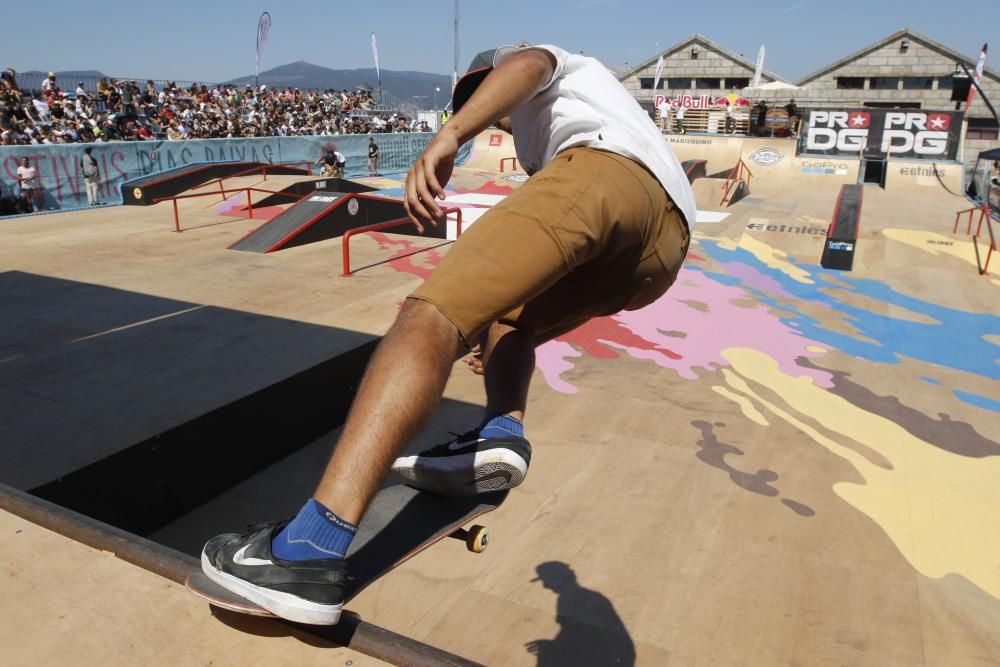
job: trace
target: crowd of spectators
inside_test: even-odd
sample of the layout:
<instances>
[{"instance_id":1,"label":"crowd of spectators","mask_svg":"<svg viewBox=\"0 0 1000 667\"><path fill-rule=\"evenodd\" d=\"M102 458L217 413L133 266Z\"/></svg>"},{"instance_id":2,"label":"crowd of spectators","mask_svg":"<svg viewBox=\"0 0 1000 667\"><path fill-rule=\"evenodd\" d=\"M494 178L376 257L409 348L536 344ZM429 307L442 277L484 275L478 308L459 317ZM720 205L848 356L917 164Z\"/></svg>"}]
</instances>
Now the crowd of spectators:
<instances>
[{"instance_id":1,"label":"crowd of spectators","mask_svg":"<svg viewBox=\"0 0 1000 667\"><path fill-rule=\"evenodd\" d=\"M184 89L173 82L159 89L153 82L100 79L95 90L85 90L82 81L73 92L63 91L54 72L50 74L33 94L18 87L15 71L8 69L3 72L0 84L0 145L103 142L121 140L182 139L357 134L432 131L428 124L378 107L370 91L277 89L266 86L194 85Z\"/></svg>"}]
</instances>

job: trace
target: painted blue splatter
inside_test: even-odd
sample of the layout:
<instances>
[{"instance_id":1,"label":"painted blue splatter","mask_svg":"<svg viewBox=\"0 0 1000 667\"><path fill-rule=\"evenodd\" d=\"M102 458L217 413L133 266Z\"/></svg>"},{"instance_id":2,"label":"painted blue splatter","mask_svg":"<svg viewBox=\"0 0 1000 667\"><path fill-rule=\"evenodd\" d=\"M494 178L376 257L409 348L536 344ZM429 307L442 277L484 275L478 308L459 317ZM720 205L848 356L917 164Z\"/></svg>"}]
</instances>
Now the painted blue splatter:
<instances>
[{"instance_id":1,"label":"painted blue splatter","mask_svg":"<svg viewBox=\"0 0 1000 667\"><path fill-rule=\"evenodd\" d=\"M933 378L925 376L920 376L920 379L931 384L941 386L942 382Z\"/></svg>"},{"instance_id":2,"label":"painted blue splatter","mask_svg":"<svg viewBox=\"0 0 1000 667\"><path fill-rule=\"evenodd\" d=\"M985 397L960 390L953 390L953 394L960 400L964 402L980 408L996 412L1000 412L1000 401L993 400Z\"/></svg>"},{"instance_id":3,"label":"painted blue splatter","mask_svg":"<svg viewBox=\"0 0 1000 667\"><path fill-rule=\"evenodd\" d=\"M1000 347L986 340L986 336L1000 336L1000 317L957 310L924 301L901 293L884 283L873 280L855 278L847 274L812 265L804 266L815 275L831 275L847 288L823 281L808 285L794 280L779 270L768 266L744 249L728 250L711 240L701 240L699 246L702 253L719 263L741 262L776 280L786 292L805 302L819 303L841 315L857 331L857 337L831 331L814 318L799 310L786 299L780 301L758 290L745 288L757 295L760 301L774 308L782 322L796 322L796 329L801 335L856 357L874 362L892 364L905 357L1000 380L1000 365L994 362L1000 353ZM846 304L837 298L838 294L844 295L857 294L919 314L931 320L933 324L903 320ZM726 285L740 285L741 281L725 274L707 271L689 262L688 267L702 271L716 281Z\"/></svg>"}]
</instances>

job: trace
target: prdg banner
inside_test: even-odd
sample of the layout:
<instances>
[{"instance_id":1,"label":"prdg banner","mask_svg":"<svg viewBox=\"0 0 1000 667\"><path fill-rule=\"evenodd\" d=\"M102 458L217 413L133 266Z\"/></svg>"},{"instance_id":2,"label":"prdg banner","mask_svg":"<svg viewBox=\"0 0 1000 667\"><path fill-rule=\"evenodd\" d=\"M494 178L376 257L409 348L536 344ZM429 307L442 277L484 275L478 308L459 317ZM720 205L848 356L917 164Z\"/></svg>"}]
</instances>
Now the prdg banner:
<instances>
[{"instance_id":1,"label":"prdg banner","mask_svg":"<svg viewBox=\"0 0 1000 667\"><path fill-rule=\"evenodd\" d=\"M963 116L961 112L866 108L849 110L810 110L806 113L798 144L798 153L877 159L889 157L934 160L955 160L958 154Z\"/></svg>"}]
</instances>

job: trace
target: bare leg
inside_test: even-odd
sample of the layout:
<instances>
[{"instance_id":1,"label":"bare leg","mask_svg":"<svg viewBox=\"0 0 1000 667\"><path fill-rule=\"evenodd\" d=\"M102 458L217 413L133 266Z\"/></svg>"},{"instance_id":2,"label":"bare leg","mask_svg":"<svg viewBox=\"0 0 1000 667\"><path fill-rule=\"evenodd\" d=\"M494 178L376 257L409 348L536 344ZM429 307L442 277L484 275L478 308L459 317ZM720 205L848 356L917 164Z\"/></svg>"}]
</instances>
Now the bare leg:
<instances>
[{"instance_id":1,"label":"bare leg","mask_svg":"<svg viewBox=\"0 0 1000 667\"><path fill-rule=\"evenodd\" d=\"M439 403L461 342L458 331L432 304L418 300L407 300L395 323L380 343L368 367L347 419L339 442L314 495L315 499L346 521L357 524L400 450L428 421Z\"/></svg>"},{"instance_id":2,"label":"bare leg","mask_svg":"<svg viewBox=\"0 0 1000 667\"><path fill-rule=\"evenodd\" d=\"M484 377L487 396L487 415L505 414L523 421L529 387L535 363L535 348L533 338L522 331L506 324L495 323L481 335L482 361L484 368Z\"/></svg>"}]
</instances>

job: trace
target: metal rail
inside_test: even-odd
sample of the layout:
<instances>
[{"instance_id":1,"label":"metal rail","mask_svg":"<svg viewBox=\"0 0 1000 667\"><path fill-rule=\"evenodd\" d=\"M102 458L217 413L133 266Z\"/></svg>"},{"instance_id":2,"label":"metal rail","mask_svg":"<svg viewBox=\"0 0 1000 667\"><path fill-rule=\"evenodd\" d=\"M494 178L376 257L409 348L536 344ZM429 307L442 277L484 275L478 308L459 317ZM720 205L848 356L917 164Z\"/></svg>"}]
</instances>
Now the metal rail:
<instances>
[{"instance_id":1,"label":"metal rail","mask_svg":"<svg viewBox=\"0 0 1000 667\"><path fill-rule=\"evenodd\" d=\"M253 210L250 192L257 192L272 195L277 195L290 197L296 200L296 203L305 197L314 193L299 195L278 191L266 190L250 186L231 189L228 190L220 188L220 193L214 191L208 192L186 194L154 199L152 204L157 204L164 201L172 201L175 230L178 233L182 231L179 224L179 215L177 205L177 201L181 199L187 199L208 196L214 196L218 194L222 195L222 201L226 200L230 194L240 192L246 192L247 196L247 201L248 215L249 219L253 219Z\"/></svg>"},{"instance_id":2,"label":"metal rail","mask_svg":"<svg viewBox=\"0 0 1000 667\"><path fill-rule=\"evenodd\" d=\"M740 159L730 172L725 181L724 186L724 191L720 206L725 205L731 198L732 193L730 191L743 177L744 172L746 172L746 188L749 190L750 181L753 175L751 171L744 161Z\"/></svg>"},{"instance_id":3,"label":"metal rail","mask_svg":"<svg viewBox=\"0 0 1000 667\"><path fill-rule=\"evenodd\" d=\"M347 277L351 276L350 261L350 240L353 236L365 233L378 231L413 223L408 217L393 220L348 230L342 237L342 276ZM462 227L462 210L457 207L442 209L442 221L447 225L447 216L453 213L456 214L456 238L461 237Z\"/></svg>"},{"instance_id":4,"label":"metal rail","mask_svg":"<svg viewBox=\"0 0 1000 667\"><path fill-rule=\"evenodd\" d=\"M142 537L127 532L6 485L0 483L0 509L95 549L112 553L119 559L182 585L190 574L201 569L197 559ZM283 624L299 632L394 664L427 667L439 665L470 666L476 663L369 623L352 613L345 613L336 626L312 626L274 619L274 623Z\"/></svg>"}]
</instances>

